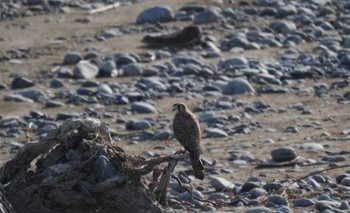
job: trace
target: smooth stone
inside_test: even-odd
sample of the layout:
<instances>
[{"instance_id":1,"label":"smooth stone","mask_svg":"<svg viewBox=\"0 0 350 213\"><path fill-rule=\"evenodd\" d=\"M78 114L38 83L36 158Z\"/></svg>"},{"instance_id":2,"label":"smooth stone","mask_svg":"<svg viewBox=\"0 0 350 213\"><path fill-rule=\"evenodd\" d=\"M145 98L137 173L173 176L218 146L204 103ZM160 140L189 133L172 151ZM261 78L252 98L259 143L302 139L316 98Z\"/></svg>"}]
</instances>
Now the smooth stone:
<instances>
[{"instance_id":1,"label":"smooth stone","mask_svg":"<svg viewBox=\"0 0 350 213\"><path fill-rule=\"evenodd\" d=\"M52 100L50 100L46 102L45 105L46 109L47 108L62 107L66 105L65 104L61 102Z\"/></svg>"},{"instance_id":2,"label":"smooth stone","mask_svg":"<svg viewBox=\"0 0 350 213\"><path fill-rule=\"evenodd\" d=\"M311 142L309 143L305 143L300 146L300 149L304 149L312 151L324 151L324 146L321 144Z\"/></svg>"},{"instance_id":3,"label":"smooth stone","mask_svg":"<svg viewBox=\"0 0 350 213\"><path fill-rule=\"evenodd\" d=\"M234 185L234 184L223 178L219 177L210 177L211 180L210 181L211 186L217 190L218 191L222 191L228 189L233 189Z\"/></svg>"},{"instance_id":4,"label":"smooth stone","mask_svg":"<svg viewBox=\"0 0 350 213\"><path fill-rule=\"evenodd\" d=\"M282 20L280 21L274 21L269 24L269 27L276 32L293 32L298 29L297 28L295 23L291 21Z\"/></svg>"},{"instance_id":5,"label":"smooth stone","mask_svg":"<svg viewBox=\"0 0 350 213\"><path fill-rule=\"evenodd\" d=\"M137 63L137 59L134 57L128 54L122 53L115 53L113 57L115 62L118 67L126 65L130 63Z\"/></svg>"},{"instance_id":6,"label":"smooth stone","mask_svg":"<svg viewBox=\"0 0 350 213\"><path fill-rule=\"evenodd\" d=\"M264 207L252 207L254 208L250 208L245 211L245 213L269 213L273 212L268 208Z\"/></svg>"},{"instance_id":7,"label":"smooth stone","mask_svg":"<svg viewBox=\"0 0 350 213\"><path fill-rule=\"evenodd\" d=\"M21 89L31 87L35 85L35 81L33 80L28 79L24 77L16 77L16 79L15 77L11 83L11 87L14 89Z\"/></svg>"},{"instance_id":8,"label":"smooth stone","mask_svg":"<svg viewBox=\"0 0 350 213\"><path fill-rule=\"evenodd\" d=\"M313 188L314 189L320 189L321 187L321 185L311 177L310 176L307 180L307 184Z\"/></svg>"},{"instance_id":9,"label":"smooth stone","mask_svg":"<svg viewBox=\"0 0 350 213\"><path fill-rule=\"evenodd\" d=\"M282 87L277 85L267 84L268 85L263 85L259 88L259 92L267 94L284 94L289 92L289 89L287 88Z\"/></svg>"},{"instance_id":10,"label":"smooth stone","mask_svg":"<svg viewBox=\"0 0 350 213\"><path fill-rule=\"evenodd\" d=\"M28 98L25 97L19 94L8 94L10 95L6 95L4 98L4 101L8 101L23 102L34 103L34 101L32 99Z\"/></svg>"},{"instance_id":11,"label":"smooth stone","mask_svg":"<svg viewBox=\"0 0 350 213\"><path fill-rule=\"evenodd\" d=\"M281 162L290 161L296 158L297 155L295 150L293 148L287 147L280 147L282 148L277 148L271 151L271 155L273 160L277 162Z\"/></svg>"},{"instance_id":12,"label":"smooth stone","mask_svg":"<svg viewBox=\"0 0 350 213\"><path fill-rule=\"evenodd\" d=\"M161 81L161 79L154 77L151 77L147 78L142 78L137 82L146 86L148 90L149 89L153 89L160 92L165 92L167 90L167 86Z\"/></svg>"},{"instance_id":13,"label":"smooth stone","mask_svg":"<svg viewBox=\"0 0 350 213\"><path fill-rule=\"evenodd\" d=\"M56 120L66 120L75 118L79 118L80 117L79 113L71 112L73 113L59 112L56 117Z\"/></svg>"},{"instance_id":14,"label":"smooth stone","mask_svg":"<svg viewBox=\"0 0 350 213\"><path fill-rule=\"evenodd\" d=\"M142 130L149 129L151 127L151 123L146 120L131 120L126 123L126 129L137 130Z\"/></svg>"},{"instance_id":15,"label":"smooth stone","mask_svg":"<svg viewBox=\"0 0 350 213\"><path fill-rule=\"evenodd\" d=\"M254 188L249 191L250 197L251 199L255 199L262 196L266 196L268 194L266 190L262 188L256 187L258 188Z\"/></svg>"},{"instance_id":16,"label":"smooth stone","mask_svg":"<svg viewBox=\"0 0 350 213\"><path fill-rule=\"evenodd\" d=\"M240 67L247 67L248 65L248 61L245 57L241 57L237 56L239 57L233 57L223 60L219 62L218 67L224 70L224 71L228 70L232 70L233 68Z\"/></svg>"},{"instance_id":17,"label":"smooth stone","mask_svg":"<svg viewBox=\"0 0 350 213\"><path fill-rule=\"evenodd\" d=\"M278 191L283 188L283 185L281 183L275 182L269 182L267 183L262 187L268 192L275 191L279 192Z\"/></svg>"},{"instance_id":18,"label":"smooth stone","mask_svg":"<svg viewBox=\"0 0 350 213\"><path fill-rule=\"evenodd\" d=\"M105 83L103 83L99 85L97 91L98 94L103 94L114 95L113 91L109 85Z\"/></svg>"},{"instance_id":19,"label":"smooth stone","mask_svg":"<svg viewBox=\"0 0 350 213\"><path fill-rule=\"evenodd\" d=\"M291 4L281 7L277 8L276 12L275 17L280 19L283 18L287 17L288 16L296 14L297 10L295 6Z\"/></svg>"},{"instance_id":20,"label":"smooth stone","mask_svg":"<svg viewBox=\"0 0 350 213\"><path fill-rule=\"evenodd\" d=\"M343 202L342 200L340 207L339 205L339 209L343 210L347 210L349 213L350 207L350 205L348 201L344 200Z\"/></svg>"},{"instance_id":21,"label":"smooth stone","mask_svg":"<svg viewBox=\"0 0 350 213\"><path fill-rule=\"evenodd\" d=\"M224 131L220 129L216 128L207 128L205 129L206 135L209 138L213 138L228 137L228 134Z\"/></svg>"},{"instance_id":22,"label":"smooth stone","mask_svg":"<svg viewBox=\"0 0 350 213\"><path fill-rule=\"evenodd\" d=\"M209 8L202 11L195 16L193 23L196 24L206 24L216 22L218 21L220 16L219 13L219 8Z\"/></svg>"},{"instance_id":23,"label":"smooth stone","mask_svg":"<svg viewBox=\"0 0 350 213\"><path fill-rule=\"evenodd\" d=\"M350 177L346 177L343 179L342 180L340 184L344 186L350 186Z\"/></svg>"},{"instance_id":24,"label":"smooth stone","mask_svg":"<svg viewBox=\"0 0 350 213\"><path fill-rule=\"evenodd\" d=\"M137 113L157 113L157 109L153 106L150 104L143 102L135 102L131 104L131 111Z\"/></svg>"},{"instance_id":25,"label":"smooth stone","mask_svg":"<svg viewBox=\"0 0 350 213\"><path fill-rule=\"evenodd\" d=\"M101 77L114 77L118 75L118 72L116 68L116 64L114 60L107 60L99 67L99 71L98 76Z\"/></svg>"},{"instance_id":26,"label":"smooth stone","mask_svg":"<svg viewBox=\"0 0 350 213\"><path fill-rule=\"evenodd\" d=\"M88 79L92 79L96 77L98 73L98 68L94 65L92 64L88 61L82 60L74 67L73 74L75 78Z\"/></svg>"},{"instance_id":27,"label":"smooth stone","mask_svg":"<svg viewBox=\"0 0 350 213\"><path fill-rule=\"evenodd\" d=\"M68 65L72 65L76 64L80 61L84 59L83 58L80 53L76 52L68 52L64 54L63 64Z\"/></svg>"},{"instance_id":28,"label":"smooth stone","mask_svg":"<svg viewBox=\"0 0 350 213\"><path fill-rule=\"evenodd\" d=\"M268 196L266 203L266 207L273 207L282 206L280 205L284 206L288 206L288 200L285 198L279 195L272 195Z\"/></svg>"},{"instance_id":29,"label":"smooth stone","mask_svg":"<svg viewBox=\"0 0 350 213\"><path fill-rule=\"evenodd\" d=\"M321 200L320 201L316 201L315 206L315 207L318 211L323 212L326 210L331 210L332 212L334 208L340 205L341 204L335 201Z\"/></svg>"},{"instance_id":30,"label":"smooth stone","mask_svg":"<svg viewBox=\"0 0 350 213\"><path fill-rule=\"evenodd\" d=\"M347 177L349 177L350 179L350 174L345 174L347 173L343 174L342 174L336 177L336 181L339 185L343 179Z\"/></svg>"},{"instance_id":31,"label":"smooth stone","mask_svg":"<svg viewBox=\"0 0 350 213\"><path fill-rule=\"evenodd\" d=\"M171 130L170 129L166 129L168 130L165 130L156 134L152 137L152 141L153 140L161 141L169 139L173 134Z\"/></svg>"},{"instance_id":32,"label":"smooth stone","mask_svg":"<svg viewBox=\"0 0 350 213\"><path fill-rule=\"evenodd\" d=\"M142 75L143 71L143 67L141 65L134 63L130 63L126 65L125 64L122 68L123 72L123 75L128 76L138 76Z\"/></svg>"},{"instance_id":33,"label":"smooth stone","mask_svg":"<svg viewBox=\"0 0 350 213\"><path fill-rule=\"evenodd\" d=\"M235 78L227 83L227 84L223 89L223 94L229 95L240 94L250 92L255 92L254 88L252 87L248 81L242 78Z\"/></svg>"},{"instance_id":34,"label":"smooth stone","mask_svg":"<svg viewBox=\"0 0 350 213\"><path fill-rule=\"evenodd\" d=\"M47 95L42 91L38 89L30 89L26 90L22 90L15 93L16 94L23 96L23 97L31 99L35 101L42 100L43 100L47 99Z\"/></svg>"},{"instance_id":35,"label":"smooth stone","mask_svg":"<svg viewBox=\"0 0 350 213\"><path fill-rule=\"evenodd\" d=\"M342 156L325 156L320 159L323 161L336 163L334 162L342 162L346 161L346 157Z\"/></svg>"},{"instance_id":36,"label":"smooth stone","mask_svg":"<svg viewBox=\"0 0 350 213\"><path fill-rule=\"evenodd\" d=\"M285 128L284 132L287 133L296 133L300 132L300 129L296 126L289 126Z\"/></svg>"},{"instance_id":37,"label":"smooth stone","mask_svg":"<svg viewBox=\"0 0 350 213\"><path fill-rule=\"evenodd\" d=\"M57 79L53 79L50 83L50 87L53 88L59 88L64 87L64 83L61 81Z\"/></svg>"},{"instance_id":38,"label":"smooth stone","mask_svg":"<svg viewBox=\"0 0 350 213\"><path fill-rule=\"evenodd\" d=\"M137 16L136 24L154 23L161 22L165 22L173 20L174 16L174 15L171 8L167 6L154 6L156 7L151 7L144 10Z\"/></svg>"},{"instance_id":39,"label":"smooth stone","mask_svg":"<svg viewBox=\"0 0 350 213\"><path fill-rule=\"evenodd\" d=\"M313 206L315 203L315 201L311 199L303 198L297 198L299 199L295 199L293 203L294 205L294 207L306 207Z\"/></svg>"},{"instance_id":40,"label":"smooth stone","mask_svg":"<svg viewBox=\"0 0 350 213\"><path fill-rule=\"evenodd\" d=\"M71 69L64 67L59 67L56 72L57 77L62 78L73 78L73 71Z\"/></svg>"}]
</instances>

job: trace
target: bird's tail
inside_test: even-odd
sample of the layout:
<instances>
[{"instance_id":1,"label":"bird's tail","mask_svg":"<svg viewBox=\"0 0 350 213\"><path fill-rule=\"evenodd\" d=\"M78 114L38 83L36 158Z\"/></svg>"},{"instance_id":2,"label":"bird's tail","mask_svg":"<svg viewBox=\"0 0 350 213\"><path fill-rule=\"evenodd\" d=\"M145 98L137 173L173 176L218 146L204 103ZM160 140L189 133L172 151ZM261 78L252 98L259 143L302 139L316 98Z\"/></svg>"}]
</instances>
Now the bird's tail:
<instances>
[{"instance_id":1,"label":"bird's tail","mask_svg":"<svg viewBox=\"0 0 350 213\"><path fill-rule=\"evenodd\" d=\"M205 175L204 174L204 167L199 156L195 158L191 158L193 171L194 173L195 178L202 180L203 180Z\"/></svg>"}]
</instances>

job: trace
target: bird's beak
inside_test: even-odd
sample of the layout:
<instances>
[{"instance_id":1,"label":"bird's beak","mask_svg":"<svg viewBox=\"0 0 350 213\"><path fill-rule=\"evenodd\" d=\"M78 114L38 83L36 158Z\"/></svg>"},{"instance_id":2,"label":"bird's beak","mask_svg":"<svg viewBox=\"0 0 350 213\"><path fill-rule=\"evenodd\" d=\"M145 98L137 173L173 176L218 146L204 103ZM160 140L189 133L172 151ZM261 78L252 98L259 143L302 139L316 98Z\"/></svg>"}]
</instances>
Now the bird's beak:
<instances>
[{"instance_id":1,"label":"bird's beak","mask_svg":"<svg viewBox=\"0 0 350 213\"><path fill-rule=\"evenodd\" d=\"M172 106L173 110L172 108L173 113L175 111L177 111L178 107L177 105L174 105Z\"/></svg>"}]
</instances>

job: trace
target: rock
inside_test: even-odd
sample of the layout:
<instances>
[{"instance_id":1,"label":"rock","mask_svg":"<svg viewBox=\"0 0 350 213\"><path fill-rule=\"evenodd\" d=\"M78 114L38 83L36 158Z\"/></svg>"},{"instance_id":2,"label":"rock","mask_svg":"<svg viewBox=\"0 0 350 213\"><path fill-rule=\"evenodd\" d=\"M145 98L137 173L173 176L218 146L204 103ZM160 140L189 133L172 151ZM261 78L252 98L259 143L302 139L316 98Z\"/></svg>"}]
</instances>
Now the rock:
<instances>
[{"instance_id":1,"label":"rock","mask_svg":"<svg viewBox=\"0 0 350 213\"><path fill-rule=\"evenodd\" d=\"M38 89L28 89L26 90L22 90L15 93L16 94L23 96L23 97L31 99L35 101L43 100L47 99L47 95L42 91Z\"/></svg>"},{"instance_id":2,"label":"rock","mask_svg":"<svg viewBox=\"0 0 350 213\"><path fill-rule=\"evenodd\" d=\"M46 102L45 105L46 108L63 107L64 105L65 107L64 103L58 101L50 100Z\"/></svg>"},{"instance_id":3,"label":"rock","mask_svg":"<svg viewBox=\"0 0 350 213\"><path fill-rule=\"evenodd\" d=\"M138 24L153 23L161 22L165 22L173 20L174 16L174 15L170 7L166 6L154 6L156 7L151 7L146 9L140 13L137 17L136 23Z\"/></svg>"},{"instance_id":4,"label":"rock","mask_svg":"<svg viewBox=\"0 0 350 213\"><path fill-rule=\"evenodd\" d=\"M301 145L300 148L300 149L304 149L312 151L324 151L324 148L322 144L316 143L305 143Z\"/></svg>"},{"instance_id":5,"label":"rock","mask_svg":"<svg viewBox=\"0 0 350 213\"><path fill-rule=\"evenodd\" d=\"M228 137L228 134L224 131L220 129L216 128L207 128L205 129L206 135L209 138L213 138Z\"/></svg>"},{"instance_id":6,"label":"rock","mask_svg":"<svg viewBox=\"0 0 350 213\"><path fill-rule=\"evenodd\" d=\"M297 10L295 6L291 4L288 4L288 5L281 7L277 8L276 12L275 17L281 19L287 17L287 16L296 14Z\"/></svg>"},{"instance_id":7,"label":"rock","mask_svg":"<svg viewBox=\"0 0 350 213\"><path fill-rule=\"evenodd\" d=\"M133 130L142 130L149 129L151 127L151 123L146 120L131 120L126 123L126 129Z\"/></svg>"},{"instance_id":8,"label":"rock","mask_svg":"<svg viewBox=\"0 0 350 213\"><path fill-rule=\"evenodd\" d=\"M249 209L244 212L246 213L269 213L273 212L268 208L264 207L252 207L254 208L249 208Z\"/></svg>"},{"instance_id":9,"label":"rock","mask_svg":"<svg viewBox=\"0 0 350 213\"><path fill-rule=\"evenodd\" d=\"M230 58L229 58L219 62L218 67L223 70L225 71L228 70L233 70L235 68L239 68L244 67L244 68L248 66L248 60L244 57L232 57Z\"/></svg>"},{"instance_id":10,"label":"rock","mask_svg":"<svg viewBox=\"0 0 350 213\"><path fill-rule=\"evenodd\" d=\"M348 186L349 188L350 184L350 177L346 177L343 179L342 180L340 184L344 186Z\"/></svg>"},{"instance_id":11,"label":"rock","mask_svg":"<svg viewBox=\"0 0 350 213\"><path fill-rule=\"evenodd\" d=\"M288 206L288 200L285 198L279 195L269 195L266 202L266 207L275 207L283 205L284 206Z\"/></svg>"},{"instance_id":12,"label":"rock","mask_svg":"<svg viewBox=\"0 0 350 213\"><path fill-rule=\"evenodd\" d=\"M71 69L64 67L59 67L56 72L57 77L62 78L71 78L73 77L73 73Z\"/></svg>"},{"instance_id":13,"label":"rock","mask_svg":"<svg viewBox=\"0 0 350 213\"><path fill-rule=\"evenodd\" d=\"M277 182L270 182L266 183L263 187L267 192L275 191L279 191L282 187L283 188L282 184Z\"/></svg>"},{"instance_id":14,"label":"rock","mask_svg":"<svg viewBox=\"0 0 350 213\"><path fill-rule=\"evenodd\" d=\"M200 13L195 16L193 24L206 24L216 22L218 21L220 16L219 13L219 8L210 8L205 10L200 12Z\"/></svg>"},{"instance_id":15,"label":"rock","mask_svg":"<svg viewBox=\"0 0 350 213\"><path fill-rule=\"evenodd\" d=\"M258 188L254 188L249 191L250 197L250 198L255 199L262 196L266 196L268 194L265 189L257 187Z\"/></svg>"},{"instance_id":16,"label":"rock","mask_svg":"<svg viewBox=\"0 0 350 213\"><path fill-rule=\"evenodd\" d=\"M18 77L14 78L11 84L11 87L14 89L21 89L31 87L35 85L35 81L27 79L28 78L21 77Z\"/></svg>"},{"instance_id":17,"label":"rock","mask_svg":"<svg viewBox=\"0 0 350 213\"><path fill-rule=\"evenodd\" d=\"M82 60L74 67L73 74L75 78L90 79L92 79L96 77L98 73L98 68L94 65L92 64L88 61Z\"/></svg>"},{"instance_id":18,"label":"rock","mask_svg":"<svg viewBox=\"0 0 350 213\"><path fill-rule=\"evenodd\" d=\"M80 61L84 59L83 58L80 54L81 53L73 52L68 52L64 54L63 64L68 65L72 65L76 64Z\"/></svg>"},{"instance_id":19,"label":"rock","mask_svg":"<svg viewBox=\"0 0 350 213\"><path fill-rule=\"evenodd\" d=\"M229 95L240 94L250 92L255 92L254 88L252 87L248 81L242 78L236 78L227 83L223 90L223 94Z\"/></svg>"},{"instance_id":20,"label":"rock","mask_svg":"<svg viewBox=\"0 0 350 213\"><path fill-rule=\"evenodd\" d=\"M19 94L8 94L10 95L6 95L4 98L4 101L8 101L23 102L34 103L34 101L32 99L28 98L25 97Z\"/></svg>"},{"instance_id":21,"label":"rock","mask_svg":"<svg viewBox=\"0 0 350 213\"><path fill-rule=\"evenodd\" d=\"M142 75L143 71L143 67L141 65L134 63L130 63L122 67L123 73L126 76L138 76Z\"/></svg>"},{"instance_id":22,"label":"rock","mask_svg":"<svg viewBox=\"0 0 350 213\"><path fill-rule=\"evenodd\" d=\"M280 20L282 21L274 21L270 23L269 27L272 29L276 32L283 32L281 33L288 32L292 32L296 30L297 28L295 23L290 21Z\"/></svg>"},{"instance_id":23,"label":"rock","mask_svg":"<svg viewBox=\"0 0 350 213\"><path fill-rule=\"evenodd\" d=\"M157 113L157 111L155 107L150 104L143 102L135 102L131 104L131 111L137 113Z\"/></svg>"},{"instance_id":24,"label":"rock","mask_svg":"<svg viewBox=\"0 0 350 213\"><path fill-rule=\"evenodd\" d=\"M223 178L219 177L210 177L210 183L214 189L215 188L218 191L222 191L228 189L233 189L234 185L234 184Z\"/></svg>"},{"instance_id":25,"label":"rock","mask_svg":"<svg viewBox=\"0 0 350 213\"><path fill-rule=\"evenodd\" d=\"M111 89L109 85L105 83L101 83L98 87L97 92L99 94L105 94L112 95L113 97L114 93L112 89Z\"/></svg>"},{"instance_id":26,"label":"rock","mask_svg":"<svg viewBox=\"0 0 350 213\"><path fill-rule=\"evenodd\" d=\"M57 79L53 79L50 83L50 87L53 88L59 88L64 87L64 86L63 82Z\"/></svg>"},{"instance_id":27,"label":"rock","mask_svg":"<svg viewBox=\"0 0 350 213\"><path fill-rule=\"evenodd\" d=\"M271 151L271 155L273 160L277 162L281 162L290 161L296 158L297 155L295 150L293 148L287 147L281 147L283 148L278 148Z\"/></svg>"},{"instance_id":28,"label":"rock","mask_svg":"<svg viewBox=\"0 0 350 213\"><path fill-rule=\"evenodd\" d=\"M116 68L116 62L115 64L114 60L107 60L109 61L105 61L99 68L98 77L114 77L118 75L118 72Z\"/></svg>"},{"instance_id":29,"label":"rock","mask_svg":"<svg viewBox=\"0 0 350 213\"><path fill-rule=\"evenodd\" d=\"M152 137L152 140L158 140L160 141L170 139L173 134L170 129L169 129L162 131L156 134Z\"/></svg>"},{"instance_id":30,"label":"rock","mask_svg":"<svg viewBox=\"0 0 350 213\"><path fill-rule=\"evenodd\" d=\"M294 207L306 207L313 206L315 203L316 202L311 199L303 198L297 198L299 199L295 199L294 202Z\"/></svg>"}]
</instances>

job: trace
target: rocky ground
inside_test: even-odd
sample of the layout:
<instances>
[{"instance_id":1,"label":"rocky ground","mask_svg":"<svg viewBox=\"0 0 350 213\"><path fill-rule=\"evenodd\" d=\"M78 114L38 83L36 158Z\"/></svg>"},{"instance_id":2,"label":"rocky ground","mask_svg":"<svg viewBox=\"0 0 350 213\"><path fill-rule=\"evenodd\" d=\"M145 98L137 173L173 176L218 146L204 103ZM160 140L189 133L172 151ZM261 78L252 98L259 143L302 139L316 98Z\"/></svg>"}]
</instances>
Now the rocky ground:
<instances>
[{"instance_id":1,"label":"rocky ground","mask_svg":"<svg viewBox=\"0 0 350 213\"><path fill-rule=\"evenodd\" d=\"M347 167L335 169L317 174L311 173L346 164L349 160L350 122L349 108L350 98L350 36L350 2L343 0L313 0L303 1L291 0L201 1L196 4L187 0L166 0L120 1L120 6L111 10L90 14L94 9L119 2L115 0L84 1L80 0L4 0L0 5L0 124L1 163L7 161L23 144L46 136L49 131L66 119L87 116L99 118L109 123L113 139L129 153L151 156L170 154L180 147L178 142L168 139L172 137L172 104L179 101L184 102L198 116L203 132L203 159L206 169L206 180L200 181L183 172L191 169L189 162L180 163L175 170L184 182L192 181L195 197L223 204L214 206L207 202L192 201L187 192L181 192L175 181L170 183L169 198L174 203L168 210L177 211L284 212L349 212L350 175ZM200 41L184 45L163 44L149 46L141 40L147 35L165 34L180 30L189 25L200 26L202 34ZM161 6L152 10L146 10L155 6ZM277 167L276 163L288 165Z\"/></svg>"}]
</instances>

